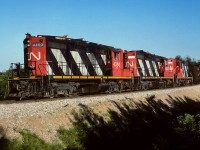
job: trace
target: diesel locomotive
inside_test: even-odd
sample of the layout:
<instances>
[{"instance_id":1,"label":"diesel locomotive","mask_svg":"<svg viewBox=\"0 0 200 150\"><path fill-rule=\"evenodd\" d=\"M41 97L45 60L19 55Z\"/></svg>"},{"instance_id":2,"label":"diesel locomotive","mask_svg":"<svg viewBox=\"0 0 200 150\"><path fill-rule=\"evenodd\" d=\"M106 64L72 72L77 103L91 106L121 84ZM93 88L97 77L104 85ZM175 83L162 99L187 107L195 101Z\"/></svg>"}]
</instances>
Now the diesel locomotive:
<instances>
[{"instance_id":1,"label":"diesel locomotive","mask_svg":"<svg viewBox=\"0 0 200 150\"><path fill-rule=\"evenodd\" d=\"M30 34L26 34L26 37L23 42L24 46L24 64L16 63L11 63L12 76L9 78L8 83L9 97L19 99L23 99L31 97L50 97L67 96L84 93L107 92L109 93L116 92L140 90L145 90L153 88L164 88L169 87L189 85L193 83L194 77L188 65L176 59L163 57L140 50L133 50L129 51L116 48L109 46L86 41L83 39L73 39L66 36L53 36L43 35L33 36Z\"/></svg>"}]
</instances>

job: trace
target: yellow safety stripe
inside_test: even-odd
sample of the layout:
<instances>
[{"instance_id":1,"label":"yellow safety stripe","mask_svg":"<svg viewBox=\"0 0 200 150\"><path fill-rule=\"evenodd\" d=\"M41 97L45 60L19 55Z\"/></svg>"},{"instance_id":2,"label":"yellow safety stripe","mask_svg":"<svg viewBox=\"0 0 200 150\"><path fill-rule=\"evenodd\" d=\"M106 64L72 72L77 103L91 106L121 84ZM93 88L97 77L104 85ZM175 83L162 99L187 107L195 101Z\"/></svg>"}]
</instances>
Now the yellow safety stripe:
<instances>
[{"instance_id":1,"label":"yellow safety stripe","mask_svg":"<svg viewBox=\"0 0 200 150\"><path fill-rule=\"evenodd\" d=\"M24 78L17 77L13 77L13 80L19 80ZM30 76L29 79L36 79L36 76Z\"/></svg>"},{"instance_id":2,"label":"yellow safety stripe","mask_svg":"<svg viewBox=\"0 0 200 150\"><path fill-rule=\"evenodd\" d=\"M13 80L19 80L19 77L14 77Z\"/></svg>"},{"instance_id":3,"label":"yellow safety stripe","mask_svg":"<svg viewBox=\"0 0 200 150\"><path fill-rule=\"evenodd\" d=\"M173 77L162 77L156 76L158 77L141 77L144 79L162 79L160 78L165 79L173 79Z\"/></svg>"},{"instance_id":4,"label":"yellow safety stripe","mask_svg":"<svg viewBox=\"0 0 200 150\"><path fill-rule=\"evenodd\" d=\"M159 79L157 78L164 79L173 79L173 77L141 77L144 79ZM181 78L176 78L179 79L192 79L192 77L183 77Z\"/></svg>"},{"instance_id":5,"label":"yellow safety stripe","mask_svg":"<svg viewBox=\"0 0 200 150\"><path fill-rule=\"evenodd\" d=\"M37 77L35 76L30 76L29 79L35 79Z\"/></svg>"},{"instance_id":6,"label":"yellow safety stripe","mask_svg":"<svg viewBox=\"0 0 200 150\"><path fill-rule=\"evenodd\" d=\"M53 76L53 79L131 79L131 77L127 77L115 76Z\"/></svg>"}]
</instances>

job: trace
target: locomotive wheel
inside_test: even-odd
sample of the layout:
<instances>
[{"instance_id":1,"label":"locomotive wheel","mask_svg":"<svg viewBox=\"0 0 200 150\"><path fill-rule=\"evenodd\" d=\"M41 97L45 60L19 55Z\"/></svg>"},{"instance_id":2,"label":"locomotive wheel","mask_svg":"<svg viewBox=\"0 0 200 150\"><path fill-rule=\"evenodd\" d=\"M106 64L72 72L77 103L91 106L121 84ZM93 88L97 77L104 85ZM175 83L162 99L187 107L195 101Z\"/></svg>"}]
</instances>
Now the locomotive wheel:
<instances>
[{"instance_id":1,"label":"locomotive wheel","mask_svg":"<svg viewBox=\"0 0 200 150\"><path fill-rule=\"evenodd\" d=\"M142 89L142 88L141 84L139 84L135 86L135 90L137 91Z\"/></svg>"},{"instance_id":2,"label":"locomotive wheel","mask_svg":"<svg viewBox=\"0 0 200 150\"><path fill-rule=\"evenodd\" d=\"M67 91L67 95L68 97L73 95L73 88L66 90Z\"/></svg>"},{"instance_id":3,"label":"locomotive wheel","mask_svg":"<svg viewBox=\"0 0 200 150\"><path fill-rule=\"evenodd\" d=\"M50 92L50 98L53 98L58 97L56 88L51 88L49 94Z\"/></svg>"},{"instance_id":4,"label":"locomotive wheel","mask_svg":"<svg viewBox=\"0 0 200 150\"><path fill-rule=\"evenodd\" d=\"M114 92L122 93L121 92L122 90L118 84L117 83L114 87Z\"/></svg>"},{"instance_id":5,"label":"locomotive wheel","mask_svg":"<svg viewBox=\"0 0 200 150\"><path fill-rule=\"evenodd\" d=\"M186 80L185 82L185 86L186 84L187 86L191 84L189 83L193 83L188 80Z\"/></svg>"},{"instance_id":6,"label":"locomotive wheel","mask_svg":"<svg viewBox=\"0 0 200 150\"><path fill-rule=\"evenodd\" d=\"M73 95L77 93L77 87L73 85L73 87L72 85L69 91L69 95Z\"/></svg>"},{"instance_id":7,"label":"locomotive wheel","mask_svg":"<svg viewBox=\"0 0 200 150\"><path fill-rule=\"evenodd\" d=\"M73 95L78 95L77 87L75 86L71 86L70 89L67 89L64 95L69 97Z\"/></svg>"},{"instance_id":8,"label":"locomotive wheel","mask_svg":"<svg viewBox=\"0 0 200 150\"><path fill-rule=\"evenodd\" d=\"M173 83L173 87L172 85L173 88L177 87L176 83Z\"/></svg>"},{"instance_id":9,"label":"locomotive wheel","mask_svg":"<svg viewBox=\"0 0 200 150\"><path fill-rule=\"evenodd\" d=\"M179 87L181 86L181 82L178 80L176 84L178 88Z\"/></svg>"},{"instance_id":10,"label":"locomotive wheel","mask_svg":"<svg viewBox=\"0 0 200 150\"><path fill-rule=\"evenodd\" d=\"M167 88L167 85L165 81L163 87L164 89Z\"/></svg>"},{"instance_id":11,"label":"locomotive wheel","mask_svg":"<svg viewBox=\"0 0 200 150\"><path fill-rule=\"evenodd\" d=\"M109 86L108 93L110 94L114 92L115 88L114 82L109 82Z\"/></svg>"},{"instance_id":12,"label":"locomotive wheel","mask_svg":"<svg viewBox=\"0 0 200 150\"><path fill-rule=\"evenodd\" d=\"M54 98L54 90L51 86L49 93L49 98Z\"/></svg>"},{"instance_id":13,"label":"locomotive wheel","mask_svg":"<svg viewBox=\"0 0 200 150\"><path fill-rule=\"evenodd\" d=\"M114 90L112 86L109 86L108 92L109 94L113 93Z\"/></svg>"},{"instance_id":14,"label":"locomotive wheel","mask_svg":"<svg viewBox=\"0 0 200 150\"><path fill-rule=\"evenodd\" d=\"M119 92L120 94L123 88L123 86L121 83L120 85L115 82L109 82L109 86L108 93Z\"/></svg>"},{"instance_id":15,"label":"locomotive wheel","mask_svg":"<svg viewBox=\"0 0 200 150\"><path fill-rule=\"evenodd\" d=\"M132 87L131 85L130 90L133 91L135 90L133 85Z\"/></svg>"},{"instance_id":16,"label":"locomotive wheel","mask_svg":"<svg viewBox=\"0 0 200 150\"><path fill-rule=\"evenodd\" d=\"M134 84L131 83L129 87L131 91L134 91L135 89Z\"/></svg>"},{"instance_id":17,"label":"locomotive wheel","mask_svg":"<svg viewBox=\"0 0 200 150\"><path fill-rule=\"evenodd\" d=\"M67 90L65 90L64 95L64 97L68 97L69 95L69 91Z\"/></svg>"},{"instance_id":18,"label":"locomotive wheel","mask_svg":"<svg viewBox=\"0 0 200 150\"><path fill-rule=\"evenodd\" d=\"M121 93L124 87L123 88L123 83L122 82L118 84L118 92Z\"/></svg>"},{"instance_id":19,"label":"locomotive wheel","mask_svg":"<svg viewBox=\"0 0 200 150\"><path fill-rule=\"evenodd\" d=\"M142 86L142 90L148 90L148 85L147 84L143 84Z\"/></svg>"},{"instance_id":20,"label":"locomotive wheel","mask_svg":"<svg viewBox=\"0 0 200 150\"><path fill-rule=\"evenodd\" d=\"M19 92L17 96L17 100L21 101L24 97L24 95L22 91L20 92Z\"/></svg>"},{"instance_id":21,"label":"locomotive wheel","mask_svg":"<svg viewBox=\"0 0 200 150\"><path fill-rule=\"evenodd\" d=\"M158 88L161 89L163 89L167 87L167 86L166 82L162 82L162 84L159 84Z\"/></svg>"}]
</instances>

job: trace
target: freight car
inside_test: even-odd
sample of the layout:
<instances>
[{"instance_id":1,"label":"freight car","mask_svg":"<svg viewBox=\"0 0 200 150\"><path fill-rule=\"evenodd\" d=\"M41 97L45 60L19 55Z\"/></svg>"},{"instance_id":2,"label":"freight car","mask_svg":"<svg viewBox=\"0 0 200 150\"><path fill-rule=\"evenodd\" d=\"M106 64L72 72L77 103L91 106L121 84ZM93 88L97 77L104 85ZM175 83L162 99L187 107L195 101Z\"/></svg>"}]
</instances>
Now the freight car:
<instances>
[{"instance_id":1,"label":"freight car","mask_svg":"<svg viewBox=\"0 0 200 150\"><path fill-rule=\"evenodd\" d=\"M16 63L11 63L12 75L8 81L9 97L12 97L20 99L31 97L48 97L67 96L80 93L106 92L110 93L115 92L120 92L126 90L145 90L153 88L163 88L193 84L193 78L189 70L187 65L178 60L170 58L171 59L149 53L142 50L136 50L128 51L104 45L86 41L83 39L73 39L66 36L48 36L44 35L32 36L26 33L26 37L23 42L24 46L24 64Z\"/></svg>"}]
</instances>

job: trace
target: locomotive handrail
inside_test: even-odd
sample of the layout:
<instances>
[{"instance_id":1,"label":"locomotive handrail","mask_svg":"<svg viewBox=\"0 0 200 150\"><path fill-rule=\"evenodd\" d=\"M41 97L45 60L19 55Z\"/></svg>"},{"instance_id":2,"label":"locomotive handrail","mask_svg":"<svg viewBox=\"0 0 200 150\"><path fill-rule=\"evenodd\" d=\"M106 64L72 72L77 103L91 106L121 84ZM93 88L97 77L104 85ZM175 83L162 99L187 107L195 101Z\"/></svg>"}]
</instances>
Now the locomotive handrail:
<instances>
[{"instance_id":1,"label":"locomotive handrail","mask_svg":"<svg viewBox=\"0 0 200 150\"><path fill-rule=\"evenodd\" d=\"M78 68L78 70L80 70L82 74L83 75L78 74L80 75L77 75L80 79L82 75L88 76L87 77L88 80L89 76L94 76L95 79L95 76L99 76L98 74L100 74L102 77L103 73L104 72L101 72L99 73L98 70L99 69L101 68L97 65L99 64L92 64L93 69L94 67L94 71L91 75L88 70L89 66L90 65L82 63L78 63L74 64L72 62L69 66L67 63L68 62L64 62L60 61L59 60L58 65L62 70L63 72L61 76L64 77L62 76L67 75L71 76L72 79L72 73L75 68L74 69L75 64ZM66 69L70 69L70 71L68 70ZM95 75L96 73L97 75ZM76 72L75 73L76 75Z\"/></svg>"},{"instance_id":2,"label":"locomotive handrail","mask_svg":"<svg viewBox=\"0 0 200 150\"><path fill-rule=\"evenodd\" d=\"M43 89L43 74L40 68L41 67L39 66L44 64L39 64L38 66L40 73L42 77L41 83L42 81L41 87L42 85L41 89Z\"/></svg>"},{"instance_id":3,"label":"locomotive handrail","mask_svg":"<svg viewBox=\"0 0 200 150\"><path fill-rule=\"evenodd\" d=\"M38 67L39 70L41 75L43 76L43 74L40 67L41 66L45 64L39 64Z\"/></svg>"},{"instance_id":4,"label":"locomotive handrail","mask_svg":"<svg viewBox=\"0 0 200 150\"><path fill-rule=\"evenodd\" d=\"M48 68L49 64L45 63L47 64L39 64L38 67L39 70L41 75L43 76L42 69L41 71L41 66L46 66L46 69L47 75L51 75L49 73L49 69L48 71L49 67ZM52 63L52 61L47 61L48 63ZM45 60L45 62L46 62L46 61Z\"/></svg>"},{"instance_id":5,"label":"locomotive handrail","mask_svg":"<svg viewBox=\"0 0 200 150\"><path fill-rule=\"evenodd\" d=\"M44 78L42 71L40 67L42 66L48 66L50 64L39 64L38 67L39 70L41 75L41 86L42 86L41 88L43 91L44 85L43 86L44 82L43 76ZM47 71L49 76L49 73L46 69L46 73ZM50 62L51 64L51 61L47 61ZM47 68L49 67L45 67Z\"/></svg>"},{"instance_id":6,"label":"locomotive handrail","mask_svg":"<svg viewBox=\"0 0 200 150\"><path fill-rule=\"evenodd\" d=\"M15 72L17 73L17 77L20 77L21 75L22 69L25 69L20 66L24 66L24 64L16 63L11 63L11 64L10 68L12 72L11 75L13 79L14 75L14 71ZM15 65L16 68L12 67Z\"/></svg>"}]
</instances>

